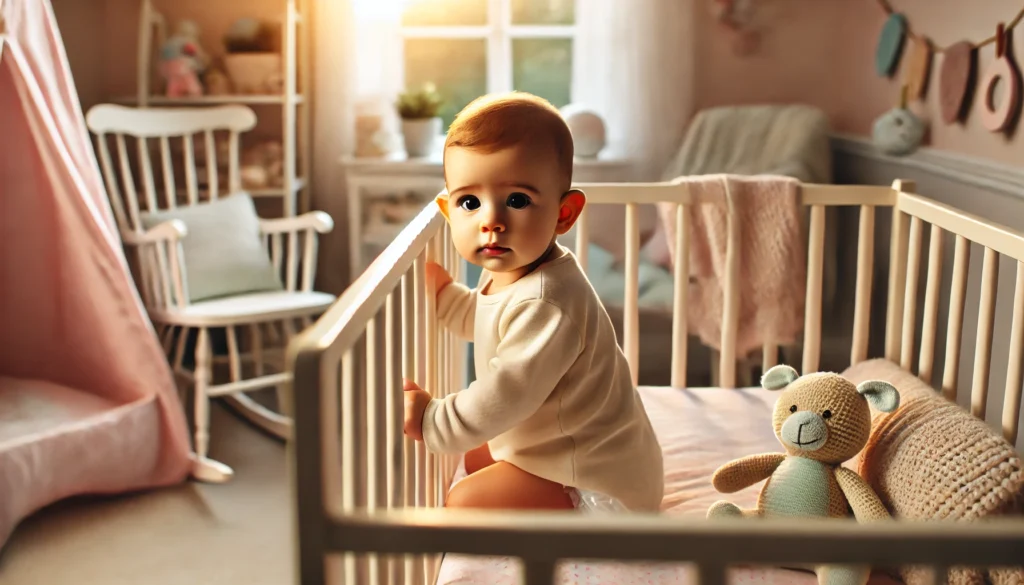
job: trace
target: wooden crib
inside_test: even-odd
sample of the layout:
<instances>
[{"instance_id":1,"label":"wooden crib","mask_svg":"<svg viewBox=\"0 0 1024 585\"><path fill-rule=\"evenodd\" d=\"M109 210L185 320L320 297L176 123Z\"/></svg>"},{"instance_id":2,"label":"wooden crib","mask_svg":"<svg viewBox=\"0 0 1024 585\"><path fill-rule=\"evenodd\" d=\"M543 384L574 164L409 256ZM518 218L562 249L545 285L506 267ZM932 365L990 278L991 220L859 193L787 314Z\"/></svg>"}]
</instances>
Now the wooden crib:
<instances>
[{"instance_id":1,"label":"wooden crib","mask_svg":"<svg viewBox=\"0 0 1024 585\"><path fill-rule=\"evenodd\" d=\"M426 261L438 261L456 275L459 263L444 219L432 204L422 211L316 324L295 339L289 349L295 424L290 450L296 502L297 567L300 584L433 584L444 553L520 558L523 578L530 585L558 583L556 565L566 559L685 562L700 585L723 585L731 566L867 562L875 566L932 566L934 583L945 582L948 566L1015 566L1024 564L1024 518L942 525L898 521L881 525L818 521L709 522L670 516L604 516L467 512L439 508L458 465L458 459L433 455L402 435L402 377L412 378L437 397L462 388L467 347L436 326L434 307L423 291ZM912 183L896 181L892 187L802 185L800 201L810 208L806 305L802 364L791 364L806 373L817 370L820 349L822 260L825 210L829 205L860 209L855 282L839 284L856 289L850 365L868 360L876 210L892 207L884 358L910 371L918 345L917 374L930 382L935 353L944 232L956 234L945 364L940 389L955 398L971 243L984 249L971 413L983 417L988 388L999 254L1016 260L1013 311L1001 429L1011 445L1015 442L1019 422L1024 354L1024 235L915 194ZM637 322L638 205L661 202L677 203L673 355L672 388L686 389L686 336L688 205L700 205L680 182L639 184L582 184L590 202L624 204L627 246L624 336L621 342L635 378L639 359ZM738 315L739 231L730 221L728 272L719 368L722 388L734 388L734 338ZM587 218L584 212L578 225L577 259L586 264ZM919 272L927 261L923 309L918 322ZM764 348L765 367L777 360L775 347ZM927 256L921 248L925 225L932 231Z\"/></svg>"}]
</instances>

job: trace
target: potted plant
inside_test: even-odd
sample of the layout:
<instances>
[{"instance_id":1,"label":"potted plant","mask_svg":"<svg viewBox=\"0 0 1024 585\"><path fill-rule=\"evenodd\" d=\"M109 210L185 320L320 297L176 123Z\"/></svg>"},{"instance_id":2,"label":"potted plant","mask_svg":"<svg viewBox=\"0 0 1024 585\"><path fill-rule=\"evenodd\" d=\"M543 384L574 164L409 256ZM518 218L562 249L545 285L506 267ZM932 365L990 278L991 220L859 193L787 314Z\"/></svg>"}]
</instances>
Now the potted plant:
<instances>
[{"instance_id":1,"label":"potted plant","mask_svg":"<svg viewBox=\"0 0 1024 585\"><path fill-rule=\"evenodd\" d=\"M422 88L401 93L398 97L396 107L401 120L403 138L407 155L411 158L429 156L433 149L437 139L442 134L442 119L437 115L444 101L433 83L427 83Z\"/></svg>"}]
</instances>

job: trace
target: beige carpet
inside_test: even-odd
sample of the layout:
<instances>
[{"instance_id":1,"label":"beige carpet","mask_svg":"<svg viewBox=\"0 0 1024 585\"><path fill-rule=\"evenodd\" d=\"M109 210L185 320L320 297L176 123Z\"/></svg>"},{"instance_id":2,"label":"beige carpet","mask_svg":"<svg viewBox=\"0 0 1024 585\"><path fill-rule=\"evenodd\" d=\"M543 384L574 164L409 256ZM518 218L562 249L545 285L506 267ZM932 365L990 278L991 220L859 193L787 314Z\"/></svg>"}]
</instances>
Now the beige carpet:
<instances>
[{"instance_id":1,"label":"beige carpet","mask_svg":"<svg viewBox=\"0 0 1024 585\"><path fill-rule=\"evenodd\" d=\"M215 403L212 410L211 456L235 468L234 481L223 485L186 484L162 490L107 499L81 499L64 502L44 510L23 522L0 554L0 585L289 585L294 582L290 492L283 443L258 432Z\"/></svg>"}]
</instances>

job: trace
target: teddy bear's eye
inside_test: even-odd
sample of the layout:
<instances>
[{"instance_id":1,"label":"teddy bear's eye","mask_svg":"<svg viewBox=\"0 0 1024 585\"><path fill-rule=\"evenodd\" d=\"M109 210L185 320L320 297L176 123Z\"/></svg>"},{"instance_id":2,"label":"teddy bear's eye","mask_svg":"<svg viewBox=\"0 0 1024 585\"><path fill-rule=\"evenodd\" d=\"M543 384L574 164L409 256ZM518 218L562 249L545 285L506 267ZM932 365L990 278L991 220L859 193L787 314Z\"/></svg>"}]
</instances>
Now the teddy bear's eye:
<instances>
[{"instance_id":1,"label":"teddy bear's eye","mask_svg":"<svg viewBox=\"0 0 1024 585\"><path fill-rule=\"evenodd\" d=\"M792 405L789 410L790 410L791 413L793 413L797 412L798 408L797 405Z\"/></svg>"},{"instance_id":2,"label":"teddy bear's eye","mask_svg":"<svg viewBox=\"0 0 1024 585\"><path fill-rule=\"evenodd\" d=\"M832 414L833 413L829 410L825 410L822 415L823 419L827 419L831 418Z\"/></svg>"}]
</instances>

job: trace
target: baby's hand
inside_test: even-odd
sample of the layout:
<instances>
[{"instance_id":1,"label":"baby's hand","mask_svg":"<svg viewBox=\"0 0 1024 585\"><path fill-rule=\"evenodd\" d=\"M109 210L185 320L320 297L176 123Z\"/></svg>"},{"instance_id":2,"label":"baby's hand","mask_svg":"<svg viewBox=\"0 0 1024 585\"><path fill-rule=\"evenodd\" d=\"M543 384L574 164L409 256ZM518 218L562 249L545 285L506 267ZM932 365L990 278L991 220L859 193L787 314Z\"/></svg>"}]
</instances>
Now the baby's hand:
<instances>
[{"instance_id":1,"label":"baby's hand","mask_svg":"<svg viewBox=\"0 0 1024 585\"><path fill-rule=\"evenodd\" d=\"M422 441L422 421L426 407L432 396L413 382L403 378L405 413L403 430L406 435L418 441Z\"/></svg>"},{"instance_id":2,"label":"baby's hand","mask_svg":"<svg viewBox=\"0 0 1024 585\"><path fill-rule=\"evenodd\" d=\"M439 264L431 261L427 263L425 267L427 288L428 292L432 293L435 298L446 286L452 282L452 278L446 270Z\"/></svg>"}]
</instances>

